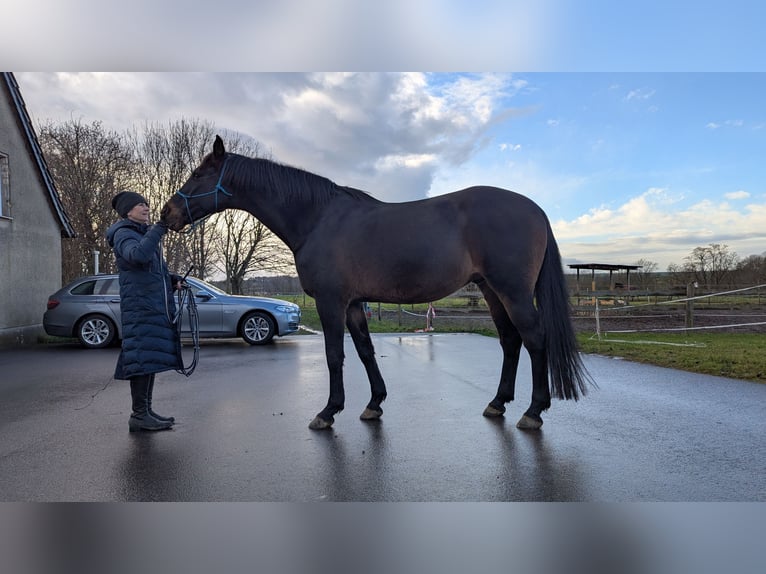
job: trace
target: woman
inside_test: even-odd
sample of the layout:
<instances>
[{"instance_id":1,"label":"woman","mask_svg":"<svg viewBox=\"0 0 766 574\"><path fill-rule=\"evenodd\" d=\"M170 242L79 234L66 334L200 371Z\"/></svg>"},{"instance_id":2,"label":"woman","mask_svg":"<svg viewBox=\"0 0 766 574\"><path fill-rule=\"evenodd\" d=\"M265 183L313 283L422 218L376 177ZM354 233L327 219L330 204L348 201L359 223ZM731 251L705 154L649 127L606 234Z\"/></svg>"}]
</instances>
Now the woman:
<instances>
[{"instance_id":1,"label":"woman","mask_svg":"<svg viewBox=\"0 0 766 574\"><path fill-rule=\"evenodd\" d=\"M173 323L175 312L174 289L182 289L182 277L169 273L162 256L160 243L168 228L161 224L149 225L150 209L144 197L135 192L122 191L112 199L112 206L122 219L109 227L106 234L109 244L113 249L118 267L121 302L122 348L115 370L114 379L129 379L132 399L132 412L129 419L129 431L152 431L170 429L176 419L159 415L152 410L152 397L155 374L162 371L181 369L183 365L179 335Z\"/></svg>"}]
</instances>

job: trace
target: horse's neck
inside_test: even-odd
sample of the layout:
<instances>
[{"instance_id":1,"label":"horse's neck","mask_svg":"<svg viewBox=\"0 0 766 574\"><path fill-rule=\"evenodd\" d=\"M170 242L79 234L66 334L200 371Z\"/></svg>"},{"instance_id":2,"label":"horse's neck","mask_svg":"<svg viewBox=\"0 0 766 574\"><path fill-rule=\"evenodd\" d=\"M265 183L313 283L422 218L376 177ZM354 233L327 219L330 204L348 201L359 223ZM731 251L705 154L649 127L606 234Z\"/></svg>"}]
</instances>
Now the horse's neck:
<instances>
[{"instance_id":1,"label":"horse's neck","mask_svg":"<svg viewBox=\"0 0 766 574\"><path fill-rule=\"evenodd\" d=\"M277 209L275 205L269 203L265 205L254 205L245 209L254 216L286 244L294 253L302 242L300 234L300 226L294 225L289 210L282 204L281 209ZM296 213L294 216L299 217Z\"/></svg>"},{"instance_id":2,"label":"horse's neck","mask_svg":"<svg viewBox=\"0 0 766 574\"><path fill-rule=\"evenodd\" d=\"M298 193L280 184L279 177L275 182L260 181L251 186L241 197L247 198L238 207L249 212L273 232L294 252L298 250L321 216L325 203L320 201L309 191L305 193Z\"/></svg>"}]
</instances>

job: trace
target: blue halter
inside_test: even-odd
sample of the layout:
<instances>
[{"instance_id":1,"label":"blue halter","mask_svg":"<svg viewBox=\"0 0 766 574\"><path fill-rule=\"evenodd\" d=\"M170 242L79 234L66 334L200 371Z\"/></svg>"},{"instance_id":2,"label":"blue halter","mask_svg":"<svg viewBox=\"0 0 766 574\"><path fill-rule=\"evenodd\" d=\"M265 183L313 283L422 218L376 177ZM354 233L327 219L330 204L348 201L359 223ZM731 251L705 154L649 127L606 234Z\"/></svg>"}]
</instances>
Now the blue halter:
<instances>
[{"instance_id":1,"label":"blue halter","mask_svg":"<svg viewBox=\"0 0 766 574\"><path fill-rule=\"evenodd\" d=\"M203 222L214 213L218 211L218 192L222 193L230 198L233 195L222 186L222 182L229 157L227 156L224 161L217 184L213 190L205 193L194 195L183 194L180 190L175 193L184 199L187 215L190 222L190 228L184 233L192 233L197 225ZM189 205L189 200L207 196L215 193L215 208L213 212L198 220L194 221L192 217Z\"/></svg>"}]
</instances>

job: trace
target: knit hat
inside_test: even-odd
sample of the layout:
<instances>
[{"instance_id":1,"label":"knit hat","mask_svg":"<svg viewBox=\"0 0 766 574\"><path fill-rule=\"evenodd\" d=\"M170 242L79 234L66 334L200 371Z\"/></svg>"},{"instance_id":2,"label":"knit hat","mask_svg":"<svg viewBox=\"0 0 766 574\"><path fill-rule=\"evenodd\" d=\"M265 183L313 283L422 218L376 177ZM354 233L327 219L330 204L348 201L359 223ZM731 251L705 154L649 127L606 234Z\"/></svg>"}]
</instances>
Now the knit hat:
<instances>
[{"instance_id":1,"label":"knit hat","mask_svg":"<svg viewBox=\"0 0 766 574\"><path fill-rule=\"evenodd\" d=\"M113 197L112 202L112 206L122 218L125 218L130 211L139 203L148 203L144 197L136 192L128 191L122 191Z\"/></svg>"}]
</instances>

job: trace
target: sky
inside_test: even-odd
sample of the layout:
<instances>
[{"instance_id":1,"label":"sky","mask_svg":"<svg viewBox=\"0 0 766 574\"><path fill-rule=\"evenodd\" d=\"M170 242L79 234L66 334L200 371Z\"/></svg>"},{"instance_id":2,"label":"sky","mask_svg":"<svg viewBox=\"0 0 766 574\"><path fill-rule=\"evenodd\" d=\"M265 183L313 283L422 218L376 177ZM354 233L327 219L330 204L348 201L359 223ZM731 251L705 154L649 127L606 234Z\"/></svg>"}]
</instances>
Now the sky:
<instances>
[{"instance_id":1,"label":"sky","mask_svg":"<svg viewBox=\"0 0 766 574\"><path fill-rule=\"evenodd\" d=\"M660 270L683 261L693 248L720 242L742 257L766 252L766 187L764 180L766 65L766 4L760 0L646 0L639 2L548 0L435 0L372 2L353 0L221 0L214 4L194 0L134 1L130 8L88 0L29 0L4 9L4 32L0 37L0 64L5 69L40 70L16 73L31 115L38 121L80 119L120 129L184 117L210 121L223 132L234 131L253 137L273 158L365 190L385 201L407 201L484 183L511 189L535 199L550 217L565 263L634 263L640 259L656 262ZM432 70L409 73L317 73L303 70L376 70ZM54 73L50 69L126 70L102 73Z\"/></svg>"},{"instance_id":2,"label":"sky","mask_svg":"<svg viewBox=\"0 0 766 574\"><path fill-rule=\"evenodd\" d=\"M367 0L221 0L213 3L199 0L134 0L129 5L98 0L24 0L3 6L3 32L0 36L0 63L15 62L9 69L42 70L60 69L165 71L222 70L294 71L301 70L406 70L645 71L764 71L766 4L761 0L649 0L635 1L593 0L390 0L381 3Z\"/></svg>"},{"instance_id":3,"label":"sky","mask_svg":"<svg viewBox=\"0 0 766 574\"><path fill-rule=\"evenodd\" d=\"M478 185L496 185L531 197L549 216L565 263L633 264L640 259L654 261L662 271L671 263L681 264L693 248L720 242L741 256L766 253L766 111L766 75L761 73L75 73L16 73L28 110L36 122L77 118L120 130L150 122L163 123L184 117L211 121L221 132L234 131L253 137L276 160L328 177L339 184L362 188L383 201L410 201Z\"/></svg>"}]
</instances>

